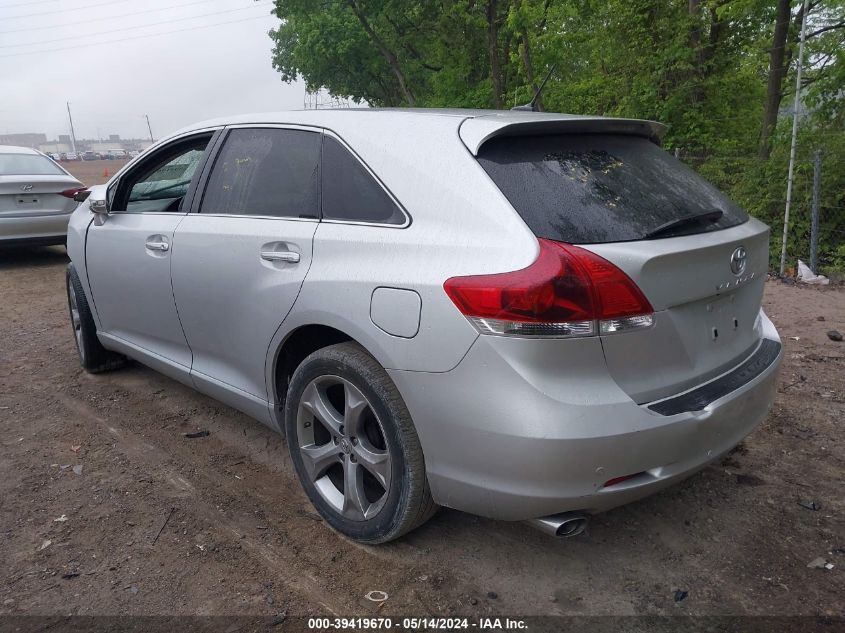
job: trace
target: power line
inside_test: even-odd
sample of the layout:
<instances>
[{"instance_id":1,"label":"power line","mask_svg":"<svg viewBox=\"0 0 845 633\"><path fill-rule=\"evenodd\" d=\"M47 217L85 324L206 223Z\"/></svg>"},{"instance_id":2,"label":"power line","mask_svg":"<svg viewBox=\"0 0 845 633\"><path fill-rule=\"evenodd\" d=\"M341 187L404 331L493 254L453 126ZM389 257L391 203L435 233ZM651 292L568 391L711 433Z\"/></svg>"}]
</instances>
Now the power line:
<instances>
[{"instance_id":1,"label":"power line","mask_svg":"<svg viewBox=\"0 0 845 633\"><path fill-rule=\"evenodd\" d=\"M128 2L130 0L110 0L105 2L77 7L60 9L52 11L31 14L27 14L12 16L4 16L3 20L8 20L57 14L80 10L105 6L113 4Z\"/></svg>"},{"instance_id":2,"label":"power line","mask_svg":"<svg viewBox=\"0 0 845 633\"><path fill-rule=\"evenodd\" d=\"M84 20L75 21L52 25L31 27L4 31L0 31L0 34L7 34L51 29L84 24L88 24L92 22L106 21L116 19L137 15L175 9L200 4L207 4L207 0L195 0L195 1L179 5L172 5L159 9L147 9L147 10L109 16L97 17ZM7 46L15 46L13 45L4 45Z\"/></svg>"},{"instance_id":3,"label":"power line","mask_svg":"<svg viewBox=\"0 0 845 633\"><path fill-rule=\"evenodd\" d=\"M115 33L168 24L192 20L207 17L226 14L243 11L257 7L270 6L269 2L257 3L245 7L190 16L128 27L118 28L100 32L86 33L84 37L88 38ZM0 45L0 48L4 48L39 45L71 40L77 41L81 38L77 35L71 36L18 44L12 44ZM200 2L193 2L183 6L188 6L196 4L205 3L207 0L200 0Z\"/></svg>"},{"instance_id":4,"label":"power line","mask_svg":"<svg viewBox=\"0 0 845 633\"><path fill-rule=\"evenodd\" d=\"M119 43L131 40L142 39L153 37L197 30L201 29L239 23L259 19L264 19L268 16L261 15L242 19L196 26L164 32L133 36L110 40L103 40L96 42L85 43L74 46L69 46L57 48L0 55L1 58L17 57L36 54L55 52L95 46L100 46L111 43Z\"/></svg>"}]
</instances>

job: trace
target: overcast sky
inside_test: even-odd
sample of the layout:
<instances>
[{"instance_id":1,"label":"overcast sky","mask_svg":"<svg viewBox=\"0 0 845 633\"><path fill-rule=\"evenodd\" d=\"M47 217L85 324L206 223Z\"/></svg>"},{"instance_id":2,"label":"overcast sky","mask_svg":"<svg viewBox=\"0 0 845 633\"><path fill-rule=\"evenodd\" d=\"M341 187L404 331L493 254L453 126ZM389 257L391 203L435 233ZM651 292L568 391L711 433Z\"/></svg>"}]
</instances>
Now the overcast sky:
<instances>
[{"instance_id":1,"label":"overcast sky","mask_svg":"<svg viewBox=\"0 0 845 633\"><path fill-rule=\"evenodd\" d=\"M0 0L0 133L45 132L50 139L69 132L66 104L69 100L77 138L107 138L109 134L119 134L124 138L148 137L144 115L148 113L156 139L190 123L226 114L303 108L304 83L284 84L271 64L272 42L266 33L279 22L271 13L271 0L51 0Z\"/></svg>"}]
</instances>

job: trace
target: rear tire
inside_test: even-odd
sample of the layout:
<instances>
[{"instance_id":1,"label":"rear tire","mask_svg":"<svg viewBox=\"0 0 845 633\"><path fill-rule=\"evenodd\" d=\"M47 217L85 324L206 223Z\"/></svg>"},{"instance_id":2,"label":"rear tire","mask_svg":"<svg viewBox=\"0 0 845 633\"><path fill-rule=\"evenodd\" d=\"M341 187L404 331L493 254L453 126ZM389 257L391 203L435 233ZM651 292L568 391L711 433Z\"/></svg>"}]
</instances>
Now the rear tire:
<instances>
[{"instance_id":1,"label":"rear tire","mask_svg":"<svg viewBox=\"0 0 845 633\"><path fill-rule=\"evenodd\" d=\"M124 356L108 350L103 347L96 335L97 330L82 285L72 263L67 266L66 284L70 317L81 366L90 373L99 373L119 368L125 364L126 360Z\"/></svg>"},{"instance_id":2,"label":"rear tire","mask_svg":"<svg viewBox=\"0 0 845 633\"><path fill-rule=\"evenodd\" d=\"M288 446L297 475L313 505L330 526L345 536L362 543L377 544L393 540L414 529L429 519L438 510L430 493L421 446L409 413L393 382L376 360L357 344L346 342L321 349L308 356L295 371L290 382L285 405L285 423Z\"/></svg>"}]
</instances>

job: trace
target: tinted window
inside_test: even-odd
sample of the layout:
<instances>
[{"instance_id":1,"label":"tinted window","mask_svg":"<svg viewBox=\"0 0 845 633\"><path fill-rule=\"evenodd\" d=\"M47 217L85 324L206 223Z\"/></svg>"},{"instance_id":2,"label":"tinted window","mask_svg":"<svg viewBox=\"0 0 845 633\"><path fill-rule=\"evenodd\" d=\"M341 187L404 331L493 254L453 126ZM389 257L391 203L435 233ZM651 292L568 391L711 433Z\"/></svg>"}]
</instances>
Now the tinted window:
<instances>
[{"instance_id":1,"label":"tinted window","mask_svg":"<svg viewBox=\"0 0 845 633\"><path fill-rule=\"evenodd\" d=\"M572 243L598 243L643 239L655 230L679 219L719 210L723 216L716 222L686 224L676 230L661 233L660 237L722 229L747 221L747 214L712 185L672 156L644 138L629 136L594 135L557 135L553 136L495 138L482 146L478 160L536 236Z\"/></svg>"},{"instance_id":2,"label":"tinted window","mask_svg":"<svg viewBox=\"0 0 845 633\"><path fill-rule=\"evenodd\" d=\"M406 218L384 189L370 174L357 158L333 138L327 136L324 140L323 151L322 213L324 219L331 219L372 223L401 225L405 223Z\"/></svg>"},{"instance_id":3,"label":"tinted window","mask_svg":"<svg viewBox=\"0 0 845 633\"><path fill-rule=\"evenodd\" d=\"M275 129L235 129L228 134L208 179L200 212L211 214L238 214L260 216L317 218L319 214L319 189L318 185L320 142L320 134L306 131Z\"/></svg>"},{"instance_id":4,"label":"tinted window","mask_svg":"<svg viewBox=\"0 0 845 633\"><path fill-rule=\"evenodd\" d=\"M0 154L0 176L13 175L67 175L50 159L43 156L31 154Z\"/></svg>"}]
</instances>

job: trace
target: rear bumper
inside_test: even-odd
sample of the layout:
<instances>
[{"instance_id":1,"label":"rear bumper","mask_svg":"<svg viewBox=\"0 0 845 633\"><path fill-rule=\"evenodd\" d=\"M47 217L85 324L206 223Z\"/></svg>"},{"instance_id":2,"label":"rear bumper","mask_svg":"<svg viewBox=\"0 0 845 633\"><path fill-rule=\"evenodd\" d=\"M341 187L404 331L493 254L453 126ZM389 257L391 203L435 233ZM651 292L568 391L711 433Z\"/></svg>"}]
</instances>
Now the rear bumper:
<instances>
[{"instance_id":1,"label":"rear bumper","mask_svg":"<svg viewBox=\"0 0 845 633\"><path fill-rule=\"evenodd\" d=\"M67 232L67 228L72 212L67 213L61 213L34 215L23 215L16 217L0 217L0 245L9 245L17 243L27 243L56 244L64 242Z\"/></svg>"},{"instance_id":2,"label":"rear bumper","mask_svg":"<svg viewBox=\"0 0 845 633\"><path fill-rule=\"evenodd\" d=\"M408 405L423 446L432 492L437 503L477 514L505 520L521 520L576 510L596 513L647 496L694 473L731 449L758 425L765 416L774 397L782 352L745 384L708 403L701 410L664 416L630 399L608 375L599 340L592 338L540 342L481 336L455 370L438 374L396 371L390 373ZM776 330L762 311L758 325L759 339L780 342ZM607 480L636 473L640 475L610 487L603 487Z\"/></svg>"}]
</instances>

